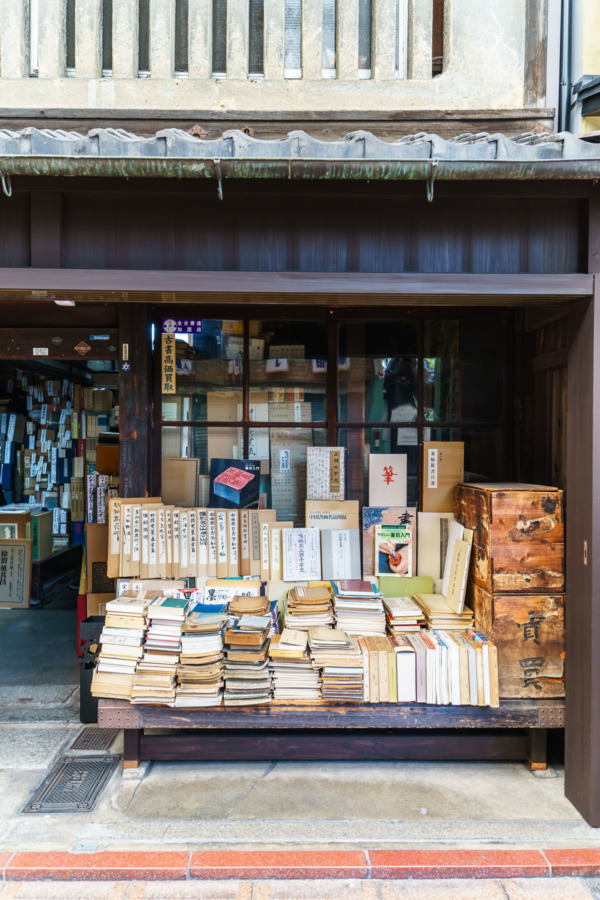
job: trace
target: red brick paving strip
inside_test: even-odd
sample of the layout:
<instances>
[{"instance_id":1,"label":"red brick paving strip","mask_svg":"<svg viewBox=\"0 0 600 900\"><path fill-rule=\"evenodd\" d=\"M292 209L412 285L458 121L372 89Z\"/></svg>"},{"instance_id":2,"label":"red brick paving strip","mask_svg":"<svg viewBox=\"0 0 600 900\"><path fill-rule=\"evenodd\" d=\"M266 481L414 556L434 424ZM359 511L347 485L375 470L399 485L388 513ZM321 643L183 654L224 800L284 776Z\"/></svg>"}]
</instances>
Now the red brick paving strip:
<instances>
[{"instance_id":1,"label":"red brick paving strip","mask_svg":"<svg viewBox=\"0 0 600 900\"><path fill-rule=\"evenodd\" d=\"M545 876L551 874L550 866L540 851L534 850L463 850L369 850L371 865L371 879L430 878L508 878L528 876Z\"/></svg>"},{"instance_id":2,"label":"red brick paving strip","mask_svg":"<svg viewBox=\"0 0 600 900\"><path fill-rule=\"evenodd\" d=\"M80 854L64 852L17 852L5 867L5 880L35 881L48 879L57 880L91 881L96 880L181 880L187 878L190 854L186 852L105 852Z\"/></svg>"},{"instance_id":3,"label":"red brick paving strip","mask_svg":"<svg viewBox=\"0 0 600 900\"><path fill-rule=\"evenodd\" d=\"M595 849L560 849L543 851L551 866L553 874L559 876L600 876L600 849Z\"/></svg>"},{"instance_id":4,"label":"red brick paving strip","mask_svg":"<svg viewBox=\"0 0 600 900\"><path fill-rule=\"evenodd\" d=\"M283 851L277 852L208 851L191 853L190 874L192 878L215 879L296 879L369 878L369 870L366 855L360 851Z\"/></svg>"}]
</instances>

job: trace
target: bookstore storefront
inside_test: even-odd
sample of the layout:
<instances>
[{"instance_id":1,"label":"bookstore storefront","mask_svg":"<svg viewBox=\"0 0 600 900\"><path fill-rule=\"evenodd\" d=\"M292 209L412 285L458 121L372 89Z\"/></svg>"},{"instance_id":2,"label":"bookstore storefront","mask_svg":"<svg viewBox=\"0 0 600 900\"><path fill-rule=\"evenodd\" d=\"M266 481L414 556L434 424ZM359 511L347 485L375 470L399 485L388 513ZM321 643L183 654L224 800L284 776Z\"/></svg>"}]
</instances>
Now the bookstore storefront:
<instances>
[{"instance_id":1,"label":"bookstore storefront","mask_svg":"<svg viewBox=\"0 0 600 900\"><path fill-rule=\"evenodd\" d=\"M305 525L309 450L336 448L338 468L326 475L332 502L355 502L359 509L397 507L423 513L430 480L424 464L424 443L463 445L465 482L543 485L566 491L566 589L547 558L537 566L546 576L535 599L530 585L513 586L515 642L525 626L539 640L541 622L552 619L552 636L544 639L556 649L566 609L567 694L564 700L564 638L548 679L521 670L520 685L505 685L490 728L529 727L534 708L538 731L565 726L567 795L591 824L600 824L597 766L600 732L593 640L598 561L596 452L600 431L594 402L600 341L594 273L598 268L598 199L588 180L540 179L538 170L501 181L465 170L458 180L415 181L342 178L334 172L315 169L315 178L298 181L285 164L286 176L189 179L125 178L101 172L13 176L13 198L2 198L2 302L18 318L18 302L51 329L56 300L71 300L75 322L118 324L120 497L161 499L176 507L210 507L211 460L254 459L261 507L276 510L278 522L298 529ZM442 716L438 705L412 712L386 703L374 709L380 729L441 729L440 742L461 727L460 740L476 744L486 721L470 719L459 704ZM390 454L405 464L404 495L383 503L368 476L377 469L385 487ZM331 746L336 743L334 715L315 725L315 714L281 706L272 728L332 728ZM261 727L258 712L228 709L218 724L225 728ZM138 728L162 725L148 706L140 727L121 708L121 724L136 741ZM545 490L544 527L555 528L557 505ZM366 560L362 541L360 573L369 565L402 566L402 559ZM526 654L537 675L551 649ZM347 718L350 728L366 727L359 704ZM187 460L185 476L170 469L174 460ZM415 543L413 575L419 576L419 543ZM372 524L361 515L355 525L361 533ZM279 582L277 566L264 579ZM387 748L395 736L388 733L380 739Z\"/></svg>"}]
</instances>

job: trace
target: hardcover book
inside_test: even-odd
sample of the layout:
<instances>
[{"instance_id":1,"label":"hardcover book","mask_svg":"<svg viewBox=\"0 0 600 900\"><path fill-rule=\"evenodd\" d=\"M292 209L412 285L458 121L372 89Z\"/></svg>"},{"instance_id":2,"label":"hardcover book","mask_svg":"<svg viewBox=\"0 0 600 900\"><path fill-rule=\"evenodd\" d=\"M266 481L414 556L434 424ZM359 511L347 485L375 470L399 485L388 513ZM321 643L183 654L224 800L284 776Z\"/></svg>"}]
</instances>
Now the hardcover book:
<instances>
[{"instance_id":1,"label":"hardcover book","mask_svg":"<svg viewBox=\"0 0 600 900\"><path fill-rule=\"evenodd\" d=\"M375 525L375 555L376 575L396 576L400 577L404 576L411 577L413 573L412 568L412 526L408 524L392 526L392 525Z\"/></svg>"},{"instance_id":2,"label":"hardcover book","mask_svg":"<svg viewBox=\"0 0 600 900\"><path fill-rule=\"evenodd\" d=\"M405 507L407 502L407 454L376 454L369 454L369 507Z\"/></svg>"},{"instance_id":3,"label":"hardcover book","mask_svg":"<svg viewBox=\"0 0 600 900\"><path fill-rule=\"evenodd\" d=\"M211 459L211 469L210 478L211 482L209 506L213 508L238 509L258 508L260 481L260 462L256 460L230 459L218 459Z\"/></svg>"},{"instance_id":4,"label":"hardcover book","mask_svg":"<svg viewBox=\"0 0 600 900\"><path fill-rule=\"evenodd\" d=\"M398 507L370 507L363 507L362 524L362 553L363 577L367 578L375 575L375 529L377 525L395 526L402 525L410 525L412 529L412 542L413 556L416 550L417 520L416 508Z\"/></svg>"}]
</instances>

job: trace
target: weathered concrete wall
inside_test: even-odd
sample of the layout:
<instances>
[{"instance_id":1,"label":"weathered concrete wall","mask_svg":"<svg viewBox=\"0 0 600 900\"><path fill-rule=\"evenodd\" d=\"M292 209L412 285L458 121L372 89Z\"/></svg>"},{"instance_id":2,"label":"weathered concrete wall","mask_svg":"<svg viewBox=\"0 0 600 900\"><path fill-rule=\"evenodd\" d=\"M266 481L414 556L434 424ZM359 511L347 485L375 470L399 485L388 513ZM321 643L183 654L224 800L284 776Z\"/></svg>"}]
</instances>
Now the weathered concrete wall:
<instances>
[{"instance_id":1,"label":"weathered concrete wall","mask_svg":"<svg viewBox=\"0 0 600 900\"><path fill-rule=\"evenodd\" d=\"M445 63L443 74L431 79L431 0L399 0L407 12L407 78L395 77L394 0L373 0L373 77L367 80L358 78L357 30L357 0L339 2L337 78L321 78L321 0L304 0L303 78L286 81L283 76L283 0L265 0L265 78L248 79L248 53L247 0L228 0L228 78L210 78L211 4L208 0L190 0L189 43L189 78L175 78L173 44L174 0L151 0L151 78L137 78L137 28L135 0L118 0L114 4L112 77L101 78L100 44L101 40L100 0L77 0L77 32L75 78L65 78L64 21L60 14L61 0L39 0L38 78L29 78L27 28L21 0L0 0L0 108L21 109L215 110L324 111L464 110L517 109L523 108L526 3L538 0L446 0Z\"/></svg>"}]
</instances>

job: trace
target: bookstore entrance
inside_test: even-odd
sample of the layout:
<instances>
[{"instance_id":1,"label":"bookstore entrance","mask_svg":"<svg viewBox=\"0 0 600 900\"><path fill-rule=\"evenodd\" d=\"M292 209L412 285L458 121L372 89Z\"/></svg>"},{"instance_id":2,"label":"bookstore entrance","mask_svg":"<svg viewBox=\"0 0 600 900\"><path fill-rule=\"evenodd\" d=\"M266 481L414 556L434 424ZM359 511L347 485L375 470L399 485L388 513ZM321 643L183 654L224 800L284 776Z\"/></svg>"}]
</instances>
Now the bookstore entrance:
<instances>
[{"instance_id":1,"label":"bookstore entrance","mask_svg":"<svg viewBox=\"0 0 600 900\"><path fill-rule=\"evenodd\" d=\"M598 658L594 651L599 577L598 496L600 331L595 273L600 269L598 191L582 178L541 179L542 159L529 180L506 173L504 181L469 179L470 169L452 164L462 181L438 177L431 204L423 182L352 180L322 175L308 160L302 182L286 175L252 179L243 174L225 179L222 191L213 179L124 178L116 171L94 177L78 174L31 176L0 202L12 231L0 248L3 307L20 330L26 320L46 329L86 327L70 347L118 328L114 361L119 385L119 501L155 500L146 521L167 522L166 509L218 509L209 494L218 476L221 501L258 489L257 508L274 511L281 531L306 531L309 461L332 449L308 500L359 506L350 532L409 522L364 522L363 509L387 507L370 501L370 461L385 484L387 458L403 459L403 503L393 503L418 515L413 577L420 577L418 513L435 478L422 456L427 445L460 445L465 467L456 483L478 484L487 505L475 523L457 522L481 544L486 524L502 522L492 484L502 483L512 494L543 494L543 509L533 517L518 511L507 566L522 577L523 548L551 542L545 535L565 535L562 563L558 546L538 564L540 583L491 584L488 626L496 648L510 632L512 682L504 684L498 706L439 703L357 703L337 716L329 701L312 709L265 703L266 708L187 710L192 733L223 729L220 746L248 748L247 729L282 730L325 732L320 747L344 744L341 719L358 732L369 721L397 733L426 727L439 754L452 730L460 729L463 751L476 756L490 729L565 730L566 794L591 823L600 825ZM99 701L128 733L130 761L153 757L143 729L163 726L171 708L108 697ZM27 218L43 188L56 198L44 226L56 239L50 263ZM374 545L372 565L405 566L404 547ZM271 553L257 580L285 585L282 556ZM195 734L183 734L161 758L184 746L196 760ZM30 359L50 339L13 354L12 359ZM253 459L258 468L239 477L235 460ZM347 561L365 567L364 542L358 555L349 545ZM235 576L225 530L225 577ZM212 461L234 461L224 471L212 473ZM54 300L72 301L66 318ZM559 515L564 488L566 516Z\"/></svg>"},{"instance_id":2,"label":"bookstore entrance","mask_svg":"<svg viewBox=\"0 0 600 900\"><path fill-rule=\"evenodd\" d=\"M60 708L77 701L76 689L79 685L79 622L88 615L87 603L94 603L93 588L106 592L106 571L103 584L95 585L103 576L90 566L90 595L86 601L86 550L105 563L103 549L96 533L104 521L108 500L118 492L118 332L104 314L101 326L93 309L84 317L72 304L33 309L26 303L4 308L0 340L0 440L2 455L0 502L0 524L3 557L0 584L0 641L2 706L11 708L4 713L15 718L33 708ZM49 648L35 657L35 664L23 667L23 657L34 647ZM40 326L28 328L27 315Z\"/></svg>"}]
</instances>

